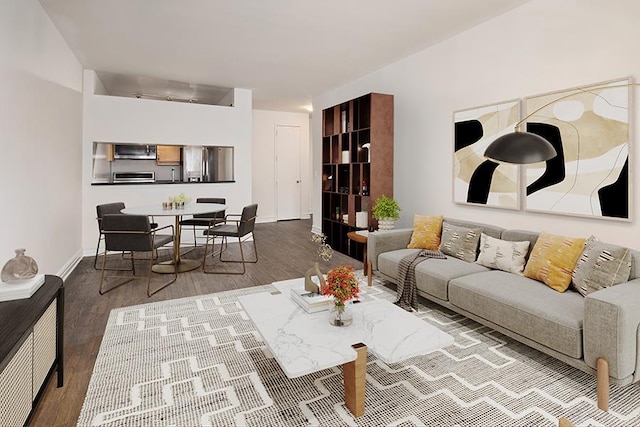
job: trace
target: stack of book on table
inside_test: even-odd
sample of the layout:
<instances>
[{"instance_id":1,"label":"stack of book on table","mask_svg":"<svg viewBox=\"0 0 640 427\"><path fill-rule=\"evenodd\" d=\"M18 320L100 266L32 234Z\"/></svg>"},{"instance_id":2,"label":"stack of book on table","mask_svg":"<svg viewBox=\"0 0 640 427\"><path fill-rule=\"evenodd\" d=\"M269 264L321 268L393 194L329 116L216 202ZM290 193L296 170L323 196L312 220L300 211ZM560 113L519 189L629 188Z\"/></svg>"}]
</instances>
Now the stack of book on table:
<instances>
[{"instance_id":1,"label":"stack of book on table","mask_svg":"<svg viewBox=\"0 0 640 427\"><path fill-rule=\"evenodd\" d=\"M308 313L312 313L330 309L329 308L334 302L333 296L328 296L312 293L304 289L291 289L291 299L294 301Z\"/></svg>"}]
</instances>

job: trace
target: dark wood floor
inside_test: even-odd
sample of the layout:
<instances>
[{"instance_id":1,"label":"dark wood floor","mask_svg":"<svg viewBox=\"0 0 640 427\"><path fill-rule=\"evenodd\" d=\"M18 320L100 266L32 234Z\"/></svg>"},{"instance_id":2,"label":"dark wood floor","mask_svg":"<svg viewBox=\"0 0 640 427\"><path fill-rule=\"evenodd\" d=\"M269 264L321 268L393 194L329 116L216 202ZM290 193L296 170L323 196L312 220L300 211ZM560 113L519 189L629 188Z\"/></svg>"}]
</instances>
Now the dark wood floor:
<instances>
[{"instance_id":1,"label":"dark wood floor","mask_svg":"<svg viewBox=\"0 0 640 427\"><path fill-rule=\"evenodd\" d=\"M281 280L302 277L315 259L317 245L310 240L311 220L281 222L256 225L255 233L259 259L259 263L247 265L246 275L206 275L199 269L191 272L179 274L176 282L149 298L146 294L146 280L137 280L126 284L102 296L98 292L100 272L93 268L93 257L83 259L65 283L65 337L64 341L65 381L64 387L56 388L55 375L49 382L30 424L34 426L75 426L79 416L110 311L115 308L144 303L178 298L266 284ZM351 264L357 269L363 268L361 262L336 252L330 261L322 262L323 271L341 264ZM186 255L185 258L201 258L203 251L199 249ZM153 281L164 280L166 276L154 275ZM209 260L207 265L211 267L219 265L216 261ZM140 261L135 264L143 270L146 261ZM245 242L245 247L249 253L252 245ZM233 256L233 248L228 255ZM166 258L171 254L160 255ZM240 264L231 264L237 268Z\"/></svg>"}]
</instances>

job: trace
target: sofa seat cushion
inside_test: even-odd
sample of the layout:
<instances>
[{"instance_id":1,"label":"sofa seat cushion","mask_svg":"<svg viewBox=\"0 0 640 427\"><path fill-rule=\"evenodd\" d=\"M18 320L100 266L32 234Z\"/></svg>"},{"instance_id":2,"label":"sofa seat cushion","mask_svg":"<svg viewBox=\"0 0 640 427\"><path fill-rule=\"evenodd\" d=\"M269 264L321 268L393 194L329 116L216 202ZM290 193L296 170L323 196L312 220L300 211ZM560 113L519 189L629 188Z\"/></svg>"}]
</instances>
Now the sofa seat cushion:
<instances>
[{"instance_id":1,"label":"sofa seat cushion","mask_svg":"<svg viewBox=\"0 0 640 427\"><path fill-rule=\"evenodd\" d=\"M559 293L542 283L525 277L502 271L495 270L457 278L449 282L449 299L452 304L460 308L568 356L580 359L583 353L582 336L585 300L579 293L572 291Z\"/></svg>"},{"instance_id":2,"label":"sofa seat cushion","mask_svg":"<svg viewBox=\"0 0 640 427\"><path fill-rule=\"evenodd\" d=\"M448 300L448 283L452 279L466 275L482 272L489 271L489 269L480 265L463 261L454 257L447 256L447 259L426 259L418 264L415 271L417 288L418 290L433 296L442 300ZM397 278L401 259L405 256L419 252L419 249L403 249L380 254L378 258L378 270L382 273L390 277Z\"/></svg>"}]
</instances>

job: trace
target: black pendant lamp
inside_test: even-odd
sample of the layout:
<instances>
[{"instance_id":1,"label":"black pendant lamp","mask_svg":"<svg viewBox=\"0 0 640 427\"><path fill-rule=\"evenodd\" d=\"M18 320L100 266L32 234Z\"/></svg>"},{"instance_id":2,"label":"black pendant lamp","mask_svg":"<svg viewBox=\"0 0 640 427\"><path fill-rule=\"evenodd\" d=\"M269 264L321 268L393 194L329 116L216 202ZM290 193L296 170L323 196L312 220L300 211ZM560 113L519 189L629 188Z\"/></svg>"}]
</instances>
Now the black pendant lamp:
<instances>
[{"instance_id":1,"label":"black pendant lamp","mask_svg":"<svg viewBox=\"0 0 640 427\"><path fill-rule=\"evenodd\" d=\"M488 159L500 162L516 164L529 164L533 163L544 162L553 158L557 155L555 148L545 139L538 135L520 130L520 126L528 119L544 108L552 104L580 93L598 89L622 87L631 87L640 86L640 83L629 82L615 85L605 84L598 86L586 88L577 88L572 92L550 101L535 110L516 123L514 128L515 132L509 133L502 136L493 141L486 149L484 155Z\"/></svg>"},{"instance_id":2,"label":"black pendant lamp","mask_svg":"<svg viewBox=\"0 0 640 427\"><path fill-rule=\"evenodd\" d=\"M538 135L527 132L516 131L502 136L493 141L484 152L484 156L492 160L500 162L516 164L528 164L542 162L549 160L557 155L555 148L545 139Z\"/></svg>"}]
</instances>

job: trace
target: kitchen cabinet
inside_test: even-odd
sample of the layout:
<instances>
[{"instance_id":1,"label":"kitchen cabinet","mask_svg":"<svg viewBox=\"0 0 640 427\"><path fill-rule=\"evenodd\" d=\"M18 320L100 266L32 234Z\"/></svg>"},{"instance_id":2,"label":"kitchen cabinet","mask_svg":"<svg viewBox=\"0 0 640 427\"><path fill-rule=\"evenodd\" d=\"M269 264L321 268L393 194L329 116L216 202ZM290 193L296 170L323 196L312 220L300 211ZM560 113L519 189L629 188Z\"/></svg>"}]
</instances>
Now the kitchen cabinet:
<instances>
[{"instance_id":1,"label":"kitchen cabinet","mask_svg":"<svg viewBox=\"0 0 640 427\"><path fill-rule=\"evenodd\" d=\"M110 162L114 161L115 158L114 153L114 144L106 144L106 161Z\"/></svg>"},{"instance_id":2,"label":"kitchen cabinet","mask_svg":"<svg viewBox=\"0 0 640 427\"><path fill-rule=\"evenodd\" d=\"M180 165L181 155L181 146L169 145L158 145L156 149L157 156L156 161L158 165Z\"/></svg>"}]
</instances>

